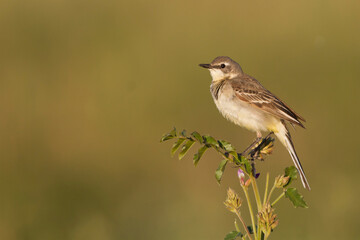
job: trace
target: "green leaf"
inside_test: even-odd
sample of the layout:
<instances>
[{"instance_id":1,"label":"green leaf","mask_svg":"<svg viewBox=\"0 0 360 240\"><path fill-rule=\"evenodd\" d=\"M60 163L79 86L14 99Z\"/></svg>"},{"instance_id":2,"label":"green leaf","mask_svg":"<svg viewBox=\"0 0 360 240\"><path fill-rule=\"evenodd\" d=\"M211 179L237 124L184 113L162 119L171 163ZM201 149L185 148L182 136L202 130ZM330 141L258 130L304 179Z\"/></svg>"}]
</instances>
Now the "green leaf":
<instances>
[{"instance_id":1,"label":"green leaf","mask_svg":"<svg viewBox=\"0 0 360 240\"><path fill-rule=\"evenodd\" d=\"M173 138L175 137L173 136L172 135L168 133L169 134L165 134L161 139L160 142L163 142Z\"/></svg>"},{"instance_id":2,"label":"green leaf","mask_svg":"<svg viewBox=\"0 0 360 240\"><path fill-rule=\"evenodd\" d=\"M184 129L181 133L182 136L186 137L186 130Z\"/></svg>"},{"instance_id":3,"label":"green leaf","mask_svg":"<svg viewBox=\"0 0 360 240\"><path fill-rule=\"evenodd\" d=\"M203 139L199 133L195 131L192 133L191 134L195 139L201 143L203 143Z\"/></svg>"},{"instance_id":4,"label":"green leaf","mask_svg":"<svg viewBox=\"0 0 360 240\"><path fill-rule=\"evenodd\" d=\"M182 147L180 152L178 156L179 157L179 161L180 160L184 157L187 152L195 142L192 140L188 140Z\"/></svg>"},{"instance_id":5,"label":"green leaf","mask_svg":"<svg viewBox=\"0 0 360 240\"><path fill-rule=\"evenodd\" d=\"M171 130L170 134L175 137L177 136L176 128L174 127L172 131Z\"/></svg>"},{"instance_id":6,"label":"green leaf","mask_svg":"<svg viewBox=\"0 0 360 240\"><path fill-rule=\"evenodd\" d=\"M160 141L161 142L163 142L176 137L177 136L176 131L176 129L175 126L171 132L164 135L163 136Z\"/></svg>"},{"instance_id":7,"label":"green leaf","mask_svg":"<svg viewBox=\"0 0 360 240\"><path fill-rule=\"evenodd\" d=\"M235 148L231 145L232 144L224 140L218 140L219 146L223 149L227 151L235 151Z\"/></svg>"},{"instance_id":8,"label":"green leaf","mask_svg":"<svg viewBox=\"0 0 360 240\"><path fill-rule=\"evenodd\" d=\"M239 238L243 237L243 234L241 232L235 231L231 231L233 232L229 232L225 237L224 240L233 240L237 238L238 236Z\"/></svg>"},{"instance_id":9,"label":"green leaf","mask_svg":"<svg viewBox=\"0 0 360 240\"><path fill-rule=\"evenodd\" d=\"M243 166L244 164L245 170L250 176L252 173L252 167L250 163L247 158L246 158L242 156L240 157L242 158L240 158L242 162Z\"/></svg>"},{"instance_id":10,"label":"green leaf","mask_svg":"<svg viewBox=\"0 0 360 240\"><path fill-rule=\"evenodd\" d=\"M295 166L289 166L291 167L287 167L285 170L285 176L289 176L290 177L288 183L285 185L283 186L285 187L289 185L291 185L289 184L293 181L291 180L296 180L297 178L297 170Z\"/></svg>"},{"instance_id":11,"label":"green leaf","mask_svg":"<svg viewBox=\"0 0 360 240\"><path fill-rule=\"evenodd\" d=\"M174 155L177 150L178 150L180 146L186 139L184 138L179 138L178 141L176 141L173 145L171 149L171 155Z\"/></svg>"},{"instance_id":12,"label":"green leaf","mask_svg":"<svg viewBox=\"0 0 360 240\"><path fill-rule=\"evenodd\" d=\"M225 159L221 161L218 168L215 172L215 177L218 183L220 184L223 173L225 169L226 165L228 161L229 160Z\"/></svg>"},{"instance_id":13,"label":"green leaf","mask_svg":"<svg viewBox=\"0 0 360 240\"><path fill-rule=\"evenodd\" d=\"M199 152L195 154L193 160L194 165L196 166L198 162L204 153L209 147L207 145L203 145L198 151Z\"/></svg>"},{"instance_id":14,"label":"green leaf","mask_svg":"<svg viewBox=\"0 0 360 240\"><path fill-rule=\"evenodd\" d=\"M208 135L204 136L203 135L204 143L207 144L208 144L214 147L219 147L219 143L212 137Z\"/></svg>"},{"instance_id":15,"label":"green leaf","mask_svg":"<svg viewBox=\"0 0 360 240\"><path fill-rule=\"evenodd\" d=\"M243 165L245 169L244 169L248 174L252 174L252 168L251 164L247 158L236 152L234 151L229 152L229 154L233 156L233 160L236 165Z\"/></svg>"},{"instance_id":16,"label":"green leaf","mask_svg":"<svg viewBox=\"0 0 360 240\"><path fill-rule=\"evenodd\" d=\"M303 196L299 194L296 188L287 188L285 192L285 196L290 199L291 202L293 203L294 207L299 207L308 208L308 207L306 203L303 199Z\"/></svg>"},{"instance_id":17,"label":"green leaf","mask_svg":"<svg viewBox=\"0 0 360 240\"><path fill-rule=\"evenodd\" d=\"M227 153L234 158L232 158L233 160L233 161L236 165L240 165L241 163L241 161L240 161L238 153L234 151L231 151Z\"/></svg>"}]
</instances>

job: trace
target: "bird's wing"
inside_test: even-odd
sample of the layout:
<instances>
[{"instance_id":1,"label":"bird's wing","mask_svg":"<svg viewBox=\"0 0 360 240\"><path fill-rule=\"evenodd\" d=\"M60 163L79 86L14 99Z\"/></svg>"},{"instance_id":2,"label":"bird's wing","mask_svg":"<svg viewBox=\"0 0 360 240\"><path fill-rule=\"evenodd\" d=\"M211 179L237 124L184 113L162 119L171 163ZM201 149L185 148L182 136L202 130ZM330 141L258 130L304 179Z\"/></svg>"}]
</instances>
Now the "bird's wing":
<instances>
[{"instance_id":1,"label":"bird's wing","mask_svg":"<svg viewBox=\"0 0 360 240\"><path fill-rule=\"evenodd\" d=\"M234 81L231 81L231 84L236 93L236 95L239 99L248 103L268 113L285 120L298 125L305 128L301 121L305 121L305 119L296 113L289 107L283 102L269 91L264 88L258 81L249 76L242 76L241 79L234 79Z\"/></svg>"}]
</instances>

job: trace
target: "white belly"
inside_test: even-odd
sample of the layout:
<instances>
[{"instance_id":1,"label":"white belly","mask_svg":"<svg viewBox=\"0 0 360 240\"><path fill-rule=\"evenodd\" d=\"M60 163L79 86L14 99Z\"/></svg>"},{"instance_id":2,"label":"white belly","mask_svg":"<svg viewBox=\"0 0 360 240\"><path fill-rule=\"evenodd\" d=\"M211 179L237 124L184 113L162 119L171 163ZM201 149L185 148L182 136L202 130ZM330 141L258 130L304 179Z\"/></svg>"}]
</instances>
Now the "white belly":
<instances>
[{"instance_id":1,"label":"white belly","mask_svg":"<svg viewBox=\"0 0 360 240\"><path fill-rule=\"evenodd\" d=\"M217 100L215 98L214 100L217 107L223 116L234 123L238 125L246 128L253 131L268 131L266 130L274 131L276 127L280 121L271 115L243 101L239 100L236 96L230 94L220 93Z\"/></svg>"}]
</instances>

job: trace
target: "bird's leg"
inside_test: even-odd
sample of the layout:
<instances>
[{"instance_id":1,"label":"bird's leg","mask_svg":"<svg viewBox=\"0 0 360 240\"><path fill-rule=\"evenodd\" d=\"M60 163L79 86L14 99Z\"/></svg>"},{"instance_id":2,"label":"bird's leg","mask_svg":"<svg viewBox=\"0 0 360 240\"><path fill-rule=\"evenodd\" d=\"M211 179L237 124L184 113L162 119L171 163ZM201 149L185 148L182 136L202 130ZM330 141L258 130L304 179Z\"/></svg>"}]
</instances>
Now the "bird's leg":
<instances>
[{"instance_id":1,"label":"bird's leg","mask_svg":"<svg viewBox=\"0 0 360 240\"><path fill-rule=\"evenodd\" d=\"M267 136L263 139L267 139L270 135L274 134L273 130L272 132L271 130L268 135L265 135Z\"/></svg>"},{"instance_id":2,"label":"bird's leg","mask_svg":"<svg viewBox=\"0 0 360 240\"><path fill-rule=\"evenodd\" d=\"M260 131L257 131L256 133L257 137L254 142L241 153L241 155L243 155L248 151L250 150L259 143L262 139L262 135Z\"/></svg>"},{"instance_id":3,"label":"bird's leg","mask_svg":"<svg viewBox=\"0 0 360 240\"><path fill-rule=\"evenodd\" d=\"M272 130L268 135L265 136L267 137L262 138L262 136L261 132L257 131L257 137L255 141L240 154L243 155L248 151L253 149L258 146L264 141L271 135L273 134Z\"/></svg>"},{"instance_id":4,"label":"bird's leg","mask_svg":"<svg viewBox=\"0 0 360 240\"><path fill-rule=\"evenodd\" d=\"M268 139L269 139L271 134L273 134L272 130L268 135L265 136L267 137L261 138L261 139L256 146L252 148L252 149L248 154L251 158L255 157L256 159L256 157L260 152L262 148L263 148L267 146L263 146L261 145L265 144L267 145L271 143L271 139L267 144Z\"/></svg>"},{"instance_id":5,"label":"bird's leg","mask_svg":"<svg viewBox=\"0 0 360 240\"><path fill-rule=\"evenodd\" d=\"M256 131L257 137L255 141L241 153L241 155L245 155L246 152L250 150L251 150L248 154L250 158L248 159L251 160L252 172L252 174L256 179L259 175L259 173L256 173L255 162L254 160L257 158L257 154L259 153L260 149L259 150L260 145L268 139L273 132L272 131L264 138L262 138L262 136L261 132L257 131L257 133Z\"/></svg>"},{"instance_id":6,"label":"bird's leg","mask_svg":"<svg viewBox=\"0 0 360 240\"><path fill-rule=\"evenodd\" d=\"M261 138L262 138L262 133L259 131L257 131L256 134L258 139Z\"/></svg>"}]
</instances>

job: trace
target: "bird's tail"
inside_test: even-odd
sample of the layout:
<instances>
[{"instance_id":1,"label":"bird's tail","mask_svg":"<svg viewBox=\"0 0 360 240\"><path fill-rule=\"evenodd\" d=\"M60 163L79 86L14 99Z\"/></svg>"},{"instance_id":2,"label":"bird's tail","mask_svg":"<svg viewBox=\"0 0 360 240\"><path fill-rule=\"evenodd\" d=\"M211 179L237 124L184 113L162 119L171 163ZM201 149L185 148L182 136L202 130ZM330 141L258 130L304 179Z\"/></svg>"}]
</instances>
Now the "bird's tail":
<instances>
[{"instance_id":1,"label":"bird's tail","mask_svg":"<svg viewBox=\"0 0 360 240\"><path fill-rule=\"evenodd\" d=\"M303 185L305 189L311 190L310 186L306 178L304 171L297 155L289 132L286 127L284 123L283 124L284 128L283 131L280 131L276 133L275 134L287 149L293 161L295 166L297 169L301 179Z\"/></svg>"}]
</instances>

